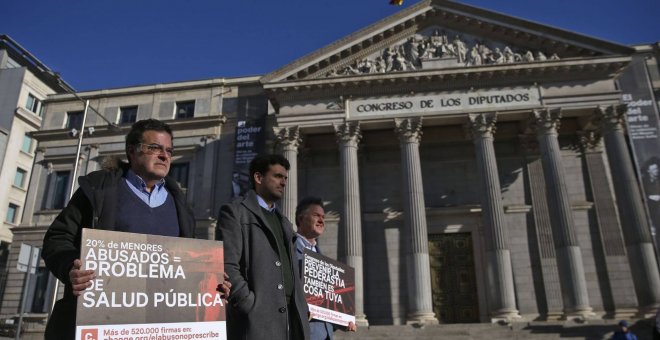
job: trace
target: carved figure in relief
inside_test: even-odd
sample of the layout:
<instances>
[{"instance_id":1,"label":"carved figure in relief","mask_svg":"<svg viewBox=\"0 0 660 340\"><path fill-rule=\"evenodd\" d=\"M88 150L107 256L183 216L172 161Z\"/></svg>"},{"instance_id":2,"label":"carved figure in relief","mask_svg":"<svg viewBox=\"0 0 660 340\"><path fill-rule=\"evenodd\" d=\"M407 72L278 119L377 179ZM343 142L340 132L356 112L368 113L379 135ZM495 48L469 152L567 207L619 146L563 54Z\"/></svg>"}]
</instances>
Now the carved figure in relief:
<instances>
[{"instance_id":1,"label":"carved figure in relief","mask_svg":"<svg viewBox=\"0 0 660 340\"><path fill-rule=\"evenodd\" d=\"M496 64L500 64L504 63L504 56L502 52L501 52L499 48L495 48L495 50L490 54L489 58L491 62L492 63Z\"/></svg>"},{"instance_id":2,"label":"carved figure in relief","mask_svg":"<svg viewBox=\"0 0 660 340\"><path fill-rule=\"evenodd\" d=\"M386 66L385 71L388 72L392 70L393 66L393 60L396 52L395 51L393 47L388 47L390 48L386 48L383 52L383 59L385 60L385 64Z\"/></svg>"},{"instance_id":3,"label":"carved figure in relief","mask_svg":"<svg viewBox=\"0 0 660 340\"><path fill-rule=\"evenodd\" d=\"M507 63L511 63L515 62L515 56L513 52L510 48L509 46L505 46L503 50L504 62Z\"/></svg>"},{"instance_id":4,"label":"carved figure in relief","mask_svg":"<svg viewBox=\"0 0 660 340\"><path fill-rule=\"evenodd\" d=\"M536 60L539 61L543 61L547 60L547 58L543 52L539 51L538 51L536 55Z\"/></svg>"},{"instance_id":5,"label":"carved figure in relief","mask_svg":"<svg viewBox=\"0 0 660 340\"><path fill-rule=\"evenodd\" d=\"M397 52L395 52L395 54L392 59L392 71L406 71L408 68L408 64L404 57L401 53Z\"/></svg>"},{"instance_id":6,"label":"carved figure in relief","mask_svg":"<svg viewBox=\"0 0 660 340\"><path fill-rule=\"evenodd\" d=\"M434 50L431 46L431 45L430 41L428 41L422 40L418 47L418 54L420 59L430 59Z\"/></svg>"},{"instance_id":7,"label":"carved figure in relief","mask_svg":"<svg viewBox=\"0 0 660 340\"><path fill-rule=\"evenodd\" d=\"M467 52L467 47L465 43L461 40L459 35L456 35L453 42L458 58L458 62L462 64L463 63L465 63Z\"/></svg>"},{"instance_id":8,"label":"carved figure in relief","mask_svg":"<svg viewBox=\"0 0 660 340\"><path fill-rule=\"evenodd\" d=\"M352 64L339 69L329 71L326 76L348 75L378 73L384 73L392 71L405 71L418 69L422 68L422 60L441 58L446 59L454 57L459 65L471 66L552 60L559 60L559 56L554 53L548 58L542 51L535 51L527 50L523 53L516 53L510 46L499 44L490 45L493 49L484 41L475 39L470 47L458 33L450 42L446 31L435 29L431 36L414 35L405 40L402 44L390 46L382 50L381 54L373 58L367 58L361 59Z\"/></svg>"},{"instance_id":9,"label":"carved figure in relief","mask_svg":"<svg viewBox=\"0 0 660 340\"><path fill-rule=\"evenodd\" d=\"M347 65L342 71L340 74L343 75L353 75L361 73L356 69L356 68L351 65Z\"/></svg>"},{"instance_id":10,"label":"carved figure in relief","mask_svg":"<svg viewBox=\"0 0 660 340\"><path fill-rule=\"evenodd\" d=\"M449 44L445 44L441 47L443 47L443 56L457 56L457 52L455 47L454 44L451 44L447 43Z\"/></svg>"},{"instance_id":11,"label":"carved figure in relief","mask_svg":"<svg viewBox=\"0 0 660 340\"><path fill-rule=\"evenodd\" d=\"M480 44L478 44L478 50L481 57L482 62L485 63L489 61L490 59L490 55L492 52L488 46L484 43Z\"/></svg>"},{"instance_id":12,"label":"carved figure in relief","mask_svg":"<svg viewBox=\"0 0 660 340\"><path fill-rule=\"evenodd\" d=\"M374 63L375 67L375 72L378 73L385 73L386 71L386 63L382 56L377 56Z\"/></svg>"},{"instance_id":13,"label":"carved figure in relief","mask_svg":"<svg viewBox=\"0 0 660 340\"><path fill-rule=\"evenodd\" d=\"M408 61L414 65L421 65L419 61L419 44L415 36L409 38L407 42L403 45L404 51L404 55Z\"/></svg>"},{"instance_id":14,"label":"carved figure in relief","mask_svg":"<svg viewBox=\"0 0 660 340\"><path fill-rule=\"evenodd\" d=\"M477 47L478 46L473 46L471 50L470 51L467 62L468 67L469 66L477 66L482 64L482 59Z\"/></svg>"}]
</instances>

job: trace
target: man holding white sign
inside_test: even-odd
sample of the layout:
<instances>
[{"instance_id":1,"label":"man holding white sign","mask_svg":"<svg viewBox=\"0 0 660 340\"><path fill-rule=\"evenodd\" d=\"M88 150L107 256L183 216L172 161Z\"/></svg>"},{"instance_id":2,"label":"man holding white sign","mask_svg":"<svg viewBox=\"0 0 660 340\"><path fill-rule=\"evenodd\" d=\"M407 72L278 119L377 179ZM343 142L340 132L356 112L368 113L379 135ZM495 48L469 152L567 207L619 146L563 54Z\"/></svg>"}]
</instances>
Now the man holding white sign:
<instances>
[{"instance_id":1,"label":"man holding white sign","mask_svg":"<svg viewBox=\"0 0 660 340\"><path fill-rule=\"evenodd\" d=\"M173 134L168 124L152 119L135 122L126 137L125 148L128 164L118 161L114 166L79 178L79 187L67 205L50 226L44 237L42 256L48 268L65 286L64 297L56 303L46 328L45 339L75 339L76 299L83 291L91 286L97 274L92 270L82 270L80 256L82 228L88 228L145 234L193 238L195 219L177 182L168 176L173 150Z\"/></svg>"},{"instance_id":2,"label":"man holding white sign","mask_svg":"<svg viewBox=\"0 0 660 340\"><path fill-rule=\"evenodd\" d=\"M296 234L296 253L299 263L301 276L303 272L304 248L321 254L317 241L318 237L322 235L325 229L325 214L323 202L320 198L314 197L307 197L300 201L296 209L295 219L298 230ZM332 323L314 319L310 319L310 332L311 340L332 340L335 327ZM357 327L352 321L344 330L351 331L356 331Z\"/></svg>"}]
</instances>

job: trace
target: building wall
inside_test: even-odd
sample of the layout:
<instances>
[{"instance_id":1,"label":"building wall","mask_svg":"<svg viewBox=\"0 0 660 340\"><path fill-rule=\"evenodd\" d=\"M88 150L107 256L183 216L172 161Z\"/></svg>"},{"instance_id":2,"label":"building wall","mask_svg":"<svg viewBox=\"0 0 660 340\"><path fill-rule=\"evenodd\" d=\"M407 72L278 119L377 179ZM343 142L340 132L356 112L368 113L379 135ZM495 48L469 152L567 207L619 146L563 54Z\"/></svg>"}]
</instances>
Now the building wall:
<instances>
[{"instance_id":1,"label":"building wall","mask_svg":"<svg viewBox=\"0 0 660 340\"><path fill-rule=\"evenodd\" d=\"M175 154L171 165L188 164L188 174L182 181L187 183L185 188L188 202L193 209L197 223L196 236L202 238L214 238L215 219L220 205L228 201L233 159L233 132L225 135L223 105L236 100L240 90L251 95L258 95L259 91L254 91L256 78L238 79L228 86L222 81L215 80L199 82L181 83L84 93L79 93L81 97L90 98L90 106L112 122L117 122L120 107L138 105L138 119L155 118L168 122L173 129ZM29 189L25 218L15 229L18 234L15 239L28 240L35 246L41 247L43 234L60 210L49 208L53 199L54 179L58 172L69 171L69 181L66 185L66 197L68 198L78 138L72 138L69 130L65 128L67 112L84 109L84 104L70 95L57 95L50 97L46 104L41 132L34 134L39 141L39 147ZM118 131L110 130L102 119L89 110L85 127L93 126L97 130L90 135L86 128L84 136L78 176L102 168L106 159L116 157L125 159L125 136L131 124L120 125ZM10 266L8 276L8 288L0 314L9 315L17 312L24 274L15 269L19 246L10 248ZM174 119L175 101L195 101L194 118ZM236 116L241 112L240 108L228 105L230 130L235 126ZM44 294L44 288L32 288L31 293Z\"/></svg>"}]
</instances>

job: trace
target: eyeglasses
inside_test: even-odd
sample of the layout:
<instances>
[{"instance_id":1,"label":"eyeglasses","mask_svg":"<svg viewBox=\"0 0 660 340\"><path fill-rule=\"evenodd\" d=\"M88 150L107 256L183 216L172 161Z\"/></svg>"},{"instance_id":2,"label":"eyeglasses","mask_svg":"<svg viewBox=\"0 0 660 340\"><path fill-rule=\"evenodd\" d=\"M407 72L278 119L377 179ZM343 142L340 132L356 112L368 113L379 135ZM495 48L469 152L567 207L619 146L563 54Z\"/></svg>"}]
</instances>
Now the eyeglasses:
<instances>
[{"instance_id":1,"label":"eyeglasses","mask_svg":"<svg viewBox=\"0 0 660 340\"><path fill-rule=\"evenodd\" d=\"M174 150L173 148L166 148L163 146L159 144L155 143L150 144L138 143L138 145L143 152L150 155L158 155L163 154L163 153L169 157L172 157Z\"/></svg>"}]
</instances>

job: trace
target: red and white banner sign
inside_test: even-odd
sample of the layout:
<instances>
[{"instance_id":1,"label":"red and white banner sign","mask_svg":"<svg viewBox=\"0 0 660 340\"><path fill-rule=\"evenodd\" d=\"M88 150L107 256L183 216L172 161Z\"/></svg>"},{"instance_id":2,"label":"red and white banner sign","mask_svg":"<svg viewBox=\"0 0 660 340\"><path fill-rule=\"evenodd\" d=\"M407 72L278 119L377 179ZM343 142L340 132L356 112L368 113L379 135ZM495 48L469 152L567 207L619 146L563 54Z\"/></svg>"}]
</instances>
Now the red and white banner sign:
<instances>
[{"instance_id":1,"label":"red and white banner sign","mask_svg":"<svg viewBox=\"0 0 660 340\"><path fill-rule=\"evenodd\" d=\"M88 229L83 229L81 245L81 258L84 269L94 270L96 277L92 285L77 299L76 340L121 339L151 339L155 340L176 339L226 339L226 318L224 302L216 288L223 279L224 256L222 242Z\"/></svg>"},{"instance_id":2,"label":"red and white banner sign","mask_svg":"<svg viewBox=\"0 0 660 340\"><path fill-rule=\"evenodd\" d=\"M333 323L339 325L346 326L351 322L355 323L355 288L354 269L347 265L317 253L306 248L304 252L303 271L303 282L304 290L310 313L312 318Z\"/></svg>"}]
</instances>

